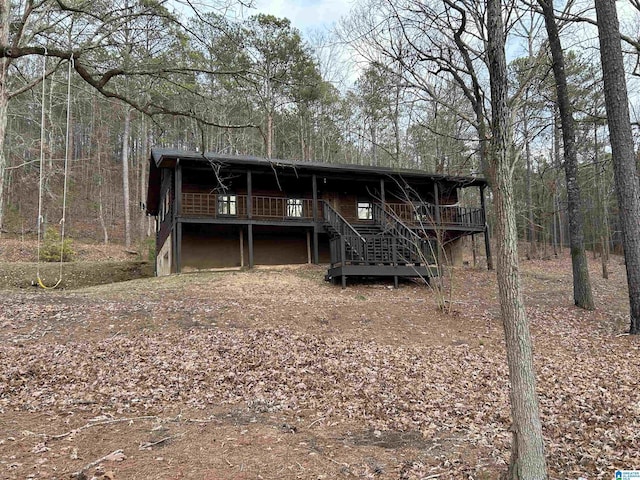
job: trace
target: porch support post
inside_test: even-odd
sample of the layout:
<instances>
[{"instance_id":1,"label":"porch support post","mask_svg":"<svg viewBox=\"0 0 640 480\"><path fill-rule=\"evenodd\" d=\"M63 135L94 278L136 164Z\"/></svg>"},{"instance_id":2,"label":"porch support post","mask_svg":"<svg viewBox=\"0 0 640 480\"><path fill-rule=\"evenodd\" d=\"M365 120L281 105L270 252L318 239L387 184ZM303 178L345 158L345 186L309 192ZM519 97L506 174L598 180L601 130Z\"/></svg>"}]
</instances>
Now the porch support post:
<instances>
[{"instance_id":1,"label":"porch support post","mask_svg":"<svg viewBox=\"0 0 640 480\"><path fill-rule=\"evenodd\" d=\"M254 247L253 228L253 224L249 222L248 227L248 241L249 263L249 268L253 268L254 266Z\"/></svg>"},{"instance_id":2,"label":"porch support post","mask_svg":"<svg viewBox=\"0 0 640 480\"><path fill-rule=\"evenodd\" d=\"M312 176L312 208L314 225L313 232L313 264L319 264L318 231L318 224L319 220L318 209L318 199L317 182L317 178L314 173Z\"/></svg>"},{"instance_id":3,"label":"porch support post","mask_svg":"<svg viewBox=\"0 0 640 480\"><path fill-rule=\"evenodd\" d=\"M311 230L307 230L306 234L307 246L307 263L310 264L312 263L312 256L311 235Z\"/></svg>"},{"instance_id":4,"label":"porch support post","mask_svg":"<svg viewBox=\"0 0 640 480\"><path fill-rule=\"evenodd\" d=\"M176 165L174 174L175 194L174 203L175 207L174 212L174 220L181 215L182 177L182 169L178 158Z\"/></svg>"},{"instance_id":5,"label":"porch support post","mask_svg":"<svg viewBox=\"0 0 640 480\"><path fill-rule=\"evenodd\" d=\"M247 217L250 221L252 218L252 205L253 201L252 196L252 172L249 168L247 171L247 202L246 206L247 210Z\"/></svg>"},{"instance_id":6,"label":"porch support post","mask_svg":"<svg viewBox=\"0 0 640 480\"><path fill-rule=\"evenodd\" d=\"M179 158L176 163L174 174L174 188L175 192L173 216L174 232L175 241L174 243L175 249L174 256L176 273L181 273L182 263L181 253L182 245L182 224L180 220L181 211L182 181L182 170Z\"/></svg>"},{"instance_id":7,"label":"porch support post","mask_svg":"<svg viewBox=\"0 0 640 480\"><path fill-rule=\"evenodd\" d=\"M386 202L385 193L385 182L384 178L380 178L380 195L381 205L384 211Z\"/></svg>"},{"instance_id":8,"label":"porch support post","mask_svg":"<svg viewBox=\"0 0 640 480\"><path fill-rule=\"evenodd\" d=\"M252 193L252 172L249 168L247 171L247 210L248 226L247 230L248 234L248 242L249 264L249 268L254 268L254 241L253 234L252 211L252 206L253 202Z\"/></svg>"},{"instance_id":9,"label":"porch support post","mask_svg":"<svg viewBox=\"0 0 640 480\"><path fill-rule=\"evenodd\" d=\"M244 230L242 226L240 226L239 231L240 254L240 265L242 269L244 266Z\"/></svg>"},{"instance_id":10,"label":"porch support post","mask_svg":"<svg viewBox=\"0 0 640 480\"><path fill-rule=\"evenodd\" d=\"M493 270L493 263L491 251L490 241L490 237L488 225L486 219L486 210L484 190L486 186L481 184L480 189L480 194L481 206L485 222L484 229L485 251L486 251L487 267L488 270Z\"/></svg>"}]
</instances>

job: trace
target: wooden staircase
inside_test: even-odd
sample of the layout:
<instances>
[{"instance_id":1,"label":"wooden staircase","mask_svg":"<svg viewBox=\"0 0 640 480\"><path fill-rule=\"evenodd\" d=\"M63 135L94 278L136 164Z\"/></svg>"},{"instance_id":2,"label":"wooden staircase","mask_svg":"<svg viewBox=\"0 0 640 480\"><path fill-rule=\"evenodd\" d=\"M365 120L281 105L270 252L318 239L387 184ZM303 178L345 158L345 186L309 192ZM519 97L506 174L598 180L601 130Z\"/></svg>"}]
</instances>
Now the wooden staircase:
<instances>
[{"instance_id":1,"label":"wooden staircase","mask_svg":"<svg viewBox=\"0 0 640 480\"><path fill-rule=\"evenodd\" d=\"M393 277L396 287L399 277L420 277L427 279L438 274L434 259L435 246L432 240L422 238L405 225L396 215L378 205L373 206L373 223L361 225L352 225L325 201L323 210L324 214L325 228L330 236L331 265L325 278L333 283L341 282L344 288L348 277Z\"/></svg>"}]
</instances>

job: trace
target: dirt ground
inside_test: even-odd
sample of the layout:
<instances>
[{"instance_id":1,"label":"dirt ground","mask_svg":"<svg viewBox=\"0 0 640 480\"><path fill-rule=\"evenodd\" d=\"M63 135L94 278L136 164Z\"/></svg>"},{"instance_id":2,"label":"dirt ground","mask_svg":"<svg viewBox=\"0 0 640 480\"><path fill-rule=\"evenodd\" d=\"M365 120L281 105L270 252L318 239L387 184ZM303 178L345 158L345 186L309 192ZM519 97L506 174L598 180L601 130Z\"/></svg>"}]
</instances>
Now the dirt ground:
<instances>
[{"instance_id":1,"label":"dirt ground","mask_svg":"<svg viewBox=\"0 0 640 480\"><path fill-rule=\"evenodd\" d=\"M418 284L356 283L344 290L323 281L324 269L315 265L228 272L186 274L59 291L4 289L0 317L0 478L67 478L136 479L308 479L359 478L402 479L495 479L506 469L510 445L507 373L494 272L466 267L454 270L451 314L439 310L437 292ZM569 258L522 262L527 308L532 327L548 464L552 479L611 479L615 469L640 466L640 340L623 334L628 313L624 267L618 257L611 260L609 280L603 280L594 264L591 274L598 310L589 313L573 307Z\"/></svg>"}]
</instances>

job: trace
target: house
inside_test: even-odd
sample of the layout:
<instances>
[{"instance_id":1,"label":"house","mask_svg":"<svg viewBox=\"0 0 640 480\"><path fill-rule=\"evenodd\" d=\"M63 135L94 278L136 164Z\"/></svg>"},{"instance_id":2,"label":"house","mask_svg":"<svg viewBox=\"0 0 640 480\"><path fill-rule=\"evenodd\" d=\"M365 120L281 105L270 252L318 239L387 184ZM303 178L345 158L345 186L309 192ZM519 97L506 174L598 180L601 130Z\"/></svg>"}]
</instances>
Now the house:
<instances>
[{"instance_id":1,"label":"house","mask_svg":"<svg viewBox=\"0 0 640 480\"><path fill-rule=\"evenodd\" d=\"M349 276L379 276L388 277L417 276L428 277L436 274L437 241L451 250L463 236L483 233L489 257L484 201L485 179L477 177L461 177L390 168L264 159L256 157L153 149L150 159L147 213L157 217L156 275L223 267L252 267L256 265L310 263L329 263L327 279L344 284ZM470 187L478 205L460 205L461 191Z\"/></svg>"}]
</instances>

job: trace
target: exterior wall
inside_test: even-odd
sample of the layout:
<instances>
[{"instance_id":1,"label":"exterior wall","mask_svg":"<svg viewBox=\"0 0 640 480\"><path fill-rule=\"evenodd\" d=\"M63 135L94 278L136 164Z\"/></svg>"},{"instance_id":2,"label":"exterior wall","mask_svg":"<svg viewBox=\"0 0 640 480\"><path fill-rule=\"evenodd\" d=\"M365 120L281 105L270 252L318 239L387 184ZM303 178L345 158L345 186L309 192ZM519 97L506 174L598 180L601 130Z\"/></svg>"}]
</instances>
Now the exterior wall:
<instances>
[{"instance_id":1,"label":"exterior wall","mask_svg":"<svg viewBox=\"0 0 640 480\"><path fill-rule=\"evenodd\" d=\"M323 263L330 263L331 259L330 260L329 234L318 234L318 262L322 264Z\"/></svg>"},{"instance_id":2,"label":"exterior wall","mask_svg":"<svg viewBox=\"0 0 640 480\"><path fill-rule=\"evenodd\" d=\"M160 192L160 206L157 218L158 224L159 226L157 238L157 245L164 245L165 242L171 231L173 223L173 217L175 206L175 202L173 184L173 170L166 169L162 169L161 175L162 181Z\"/></svg>"},{"instance_id":3,"label":"exterior wall","mask_svg":"<svg viewBox=\"0 0 640 480\"><path fill-rule=\"evenodd\" d=\"M181 259L183 272L203 269L233 267L238 267L242 265L240 253L240 227L235 225L228 226L224 225L183 224L182 251ZM248 262L248 246L245 238L244 244L245 266Z\"/></svg>"},{"instance_id":4,"label":"exterior wall","mask_svg":"<svg viewBox=\"0 0 640 480\"><path fill-rule=\"evenodd\" d=\"M181 259L183 272L214 268L224 268L248 266L248 238L247 231L236 225L183 224L182 251ZM313 254L313 245L307 243L307 235L308 229L281 227L271 227L254 225L254 265L269 265L302 264L308 263L309 253ZM319 262L324 263L329 263L329 253L328 236L319 234ZM242 248L244 255L244 261L241 260L241 248L240 237L242 231ZM313 233L309 232L309 242L313 241Z\"/></svg>"},{"instance_id":5,"label":"exterior wall","mask_svg":"<svg viewBox=\"0 0 640 480\"><path fill-rule=\"evenodd\" d=\"M156 270L157 276L163 276L168 275L172 273L172 263L173 259L172 244L172 236L173 235L169 234L161 248L158 250L158 254L156 258Z\"/></svg>"},{"instance_id":6,"label":"exterior wall","mask_svg":"<svg viewBox=\"0 0 640 480\"><path fill-rule=\"evenodd\" d=\"M305 229L296 229L254 226L254 261L256 265L304 264L308 262L307 234Z\"/></svg>"}]
</instances>

